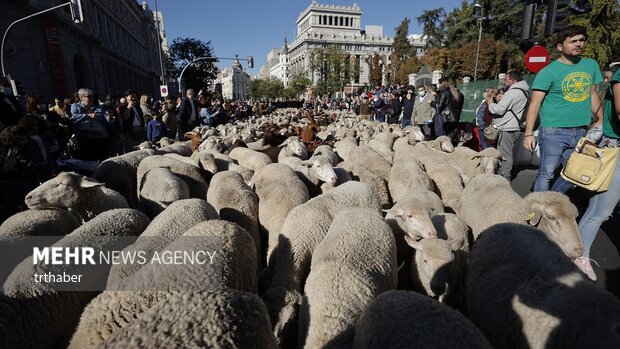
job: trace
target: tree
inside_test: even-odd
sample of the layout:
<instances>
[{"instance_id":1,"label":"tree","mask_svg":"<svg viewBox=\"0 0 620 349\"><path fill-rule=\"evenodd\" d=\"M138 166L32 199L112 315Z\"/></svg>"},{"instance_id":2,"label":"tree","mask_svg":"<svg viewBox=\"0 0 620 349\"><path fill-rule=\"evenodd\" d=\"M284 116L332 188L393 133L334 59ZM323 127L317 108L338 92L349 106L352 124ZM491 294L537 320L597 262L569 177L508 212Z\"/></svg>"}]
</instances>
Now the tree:
<instances>
[{"instance_id":1,"label":"tree","mask_svg":"<svg viewBox=\"0 0 620 349\"><path fill-rule=\"evenodd\" d=\"M446 37L446 45L451 48L458 48L469 42L476 40L478 31L476 27L476 19L474 15L474 8L473 4L470 5L467 0L463 0L460 8L455 8L452 12L448 13L445 19Z\"/></svg>"},{"instance_id":2,"label":"tree","mask_svg":"<svg viewBox=\"0 0 620 349\"><path fill-rule=\"evenodd\" d=\"M349 83L352 77L357 73L359 75L358 69L353 64L354 60L341 49L333 45L323 48L317 48L312 51L310 58L310 69L314 74L318 74L318 78L314 90L317 95L331 95L337 91L342 91L345 85Z\"/></svg>"},{"instance_id":3,"label":"tree","mask_svg":"<svg viewBox=\"0 0 620 349\"><path fill-rule=\"evenodd\" d=\"M201 57L209 57L214 56L210 41L206 42L193 38L176 38L170 46L169 51L170 63L169 70L171 77L178 78L183 68L194 59ZM182 86L185 88L191 88L198 92L201 89L210 90L217 75L217 69L214 61L201 60L192 64L187 68L183 74Z\"/></svg>"},{"instance_id":4,"label":"tree","mask_svg":"<svg viewBox=\"0 0 620 349\"><path fill-rule=\"evenodd\" d=\"M378 53L374 52L370 63L369 81L372 86L382 86L382 60Z\"/></svg>"},{"instance_id":5,"label":"tree","mask_svg":"<svg viewBox=\"0 0 620 349\"><path fill-rule=\"evenodd\" d=\"M291 93L290 97L297 97L305 93L308 87L312 85L312 81L308 78L306 74L302 73L296 73L291 76L288 89L289 89Z\"/></svg>"},{"instance_id":6,"label":"tree","mask_svg":"<svg viewBox=\"0 0 620 349\"><path fill-rule=\"evenodd\" d=\"M586 27L588 35L585 47L583 52L583 56L592 58L596 60L603 69L611 60L614 54L614 48L619 52L620 38L620 31L618 30L620 22L620 5L617 0L588 0L592 10L586 14L578 16L574 16L570 19L571 24L577 24Z\"/></svg>"},{"instance_id":7,"label":"tree","mask_svg":"<svg viewBox=\"0 0 620 349\"><path fill-rule=\"evenodd\" d=\"M426 50L432 47L438 47L442 46L443 40L443 20L446 15L445 9L441 6L440 8L428 10L423 11L421 15L417 19L418 24L423 27L423 33L427 40L425 46Z\"/></svg>"},{"instance_id":8,"label":"tree","mask_svg":"<svg viewBox=\"0 0 620 349\"><path fill-rule=\"evenodd\" d=\"M392 75L395 83L400 84L407 80L402 80L402 74L399 74L399 70L402 63L407 60L412 56L415 56L413 49L407 36L408 34L410 21L406 16L397 28L395 28L395 35L392 47L392 54L390 58L391 62Z\"/></svg>"},{"instance_id":9,"label":"tree","mask_svg":"<svg viewBox=\"0 0 620 349\"><path fill-rule=\"evenodd\" d=\"M409 79L409 75L415 73L419 72L421 68L421 64L419 59L415 56L412 57L405 60L400 63L399 68L396 74L396 81L401 84L408 84Z\"/></svg>"}]
</instances>

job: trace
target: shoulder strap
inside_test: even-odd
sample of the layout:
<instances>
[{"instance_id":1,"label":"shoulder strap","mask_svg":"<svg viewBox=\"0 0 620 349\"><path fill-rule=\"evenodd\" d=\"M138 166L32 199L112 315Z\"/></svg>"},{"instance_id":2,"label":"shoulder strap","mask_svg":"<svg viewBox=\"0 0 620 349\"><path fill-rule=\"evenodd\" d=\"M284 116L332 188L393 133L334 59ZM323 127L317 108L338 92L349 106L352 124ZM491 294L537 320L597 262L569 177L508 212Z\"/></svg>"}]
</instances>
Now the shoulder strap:
<instances>
[{"instance_id":1,"label":"shoulder strap","mask_svg":"<svg viewBox=\"0 0 620 349\"><path fill-rule=\"evenodd\" d=\"M511 88L515 90L520 90L524 95L526 98L527 100L529 97L529 92L523 89L518 87ZM510 108L508 111L512 113L514 117L518 119L515 112L514 113L513 108ZM526 104L527 106L527 101Z\"/></svg>"}]
</instances>

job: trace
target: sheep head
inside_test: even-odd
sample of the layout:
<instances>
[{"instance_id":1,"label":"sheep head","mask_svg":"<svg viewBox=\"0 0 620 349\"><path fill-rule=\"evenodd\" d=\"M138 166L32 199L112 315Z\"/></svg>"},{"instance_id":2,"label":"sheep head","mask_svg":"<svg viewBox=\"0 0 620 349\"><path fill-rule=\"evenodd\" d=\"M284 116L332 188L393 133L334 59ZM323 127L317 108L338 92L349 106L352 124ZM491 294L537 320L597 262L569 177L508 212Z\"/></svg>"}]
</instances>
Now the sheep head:
<instances>
[{"instance_id":1,"label":"sheep head","mask_svg":"<svg viewBox=\"0 0 620 349\"><path fill-rule=\"evenodd\" d=\"M287 147L291 153L296 155L298 156L302 156L307 153L307 148L301 142L298 136L292 136L288 138L283 142L283 143L278 146L281 147Z\"/></svg>"},{"instance_id":2,"label":"sheep head","mask_svg":"<svg viewBox=\"0 0 620 349\"><path fill-rule=\"evenodd\" d=\"M25 196L25 202L29 209L43 209L49 207L53 207L68 208L76 205L81 192L85 190L91 190L96 189L104 185L104 184L73 172L62 172L54 178L43 183Z\"/></svg>"},{"instance_id":3,"label":"sheep head","mask_svg":"<svg viewBox=\"0 0 620 349\"><path fill-rule=\"evenodd\" d=\"M417 268L418 275L423 285L431 297L440 296L446 293L450 286L450 273L453 261L455 259L452 247L448 241L439 239L423 239L410 245L416 250L415 258L416 268L411 271L415 273Z\"/></svg>"},{"instance_id":4,"label":"sheep head","mask_svg":"<svg viewBox=\"0 0 620 349\"><path fill-rule=\"evenodd\" d=\"M337 182L337 176L328 158L323 156L317 156L312 159L303 161L301 163L302 165L310 167L309 171L314 173L314 177L321 181L329 184L335 186Z\"/></svg>"},{"instance_id":5,"label":"sheep head","mask_svg":"<svg viewBox=\"0 0 620 349\"><path fill-rule=\"evenodd\" d=\"M421 237L423 238L434 239L437 237L437 232L431 220L431 209L408 208L394 207L388 210L384 210L388 215L386 219L393 217L404 222L405 226L405 240L410 245Z\"/></svg>"},{"instance_id":6,"label":"sheep head","mask_svg":"<svg viewBox=\"0 0 620 349\"><path fill-rule=\"evenodd\" d=\"M553 192L534 192L525 197L526 206L530 208L530 212L525 219L530 225L536 227L545 233L547 237L559 246L566 255L573 258L581 256L584 252L584 248L583 244L576 221L578 213L577 209L564 194Z\"/></svg>"}]
</instances>

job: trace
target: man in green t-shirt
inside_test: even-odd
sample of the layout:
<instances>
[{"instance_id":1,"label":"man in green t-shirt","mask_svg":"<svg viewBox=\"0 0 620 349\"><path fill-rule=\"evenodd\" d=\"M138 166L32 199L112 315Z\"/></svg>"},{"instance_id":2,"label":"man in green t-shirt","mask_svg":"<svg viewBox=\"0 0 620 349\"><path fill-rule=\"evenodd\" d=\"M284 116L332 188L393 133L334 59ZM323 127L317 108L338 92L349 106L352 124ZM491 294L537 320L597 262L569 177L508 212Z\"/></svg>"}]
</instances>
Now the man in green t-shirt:
<instances>
[{"instance_id":1,"label":"man in green t-shirt","mask_svg":"<svg viewBox=\"0 0 620 349\"><path fill-rule=\"evenodd\" d=\"M587 33L583 26L569 26L557 34L556 47L561 53L560 58L552 62L538 73L532 86L532 93L527 114L523 145L529 152L535 148L536 141L533 135L534 124L540 113L539 143L540 147L540 164L534 184L534 191L547 191L560 163L565 164L572 153L579 139L584 136L594 113L598 119L595 126L599 133L602 117L601 99L595 86L603 80L596 60L581 57ZM559 177L550 189L555 191L566 192L573 185Z\"/></svg>"}]
</instances>

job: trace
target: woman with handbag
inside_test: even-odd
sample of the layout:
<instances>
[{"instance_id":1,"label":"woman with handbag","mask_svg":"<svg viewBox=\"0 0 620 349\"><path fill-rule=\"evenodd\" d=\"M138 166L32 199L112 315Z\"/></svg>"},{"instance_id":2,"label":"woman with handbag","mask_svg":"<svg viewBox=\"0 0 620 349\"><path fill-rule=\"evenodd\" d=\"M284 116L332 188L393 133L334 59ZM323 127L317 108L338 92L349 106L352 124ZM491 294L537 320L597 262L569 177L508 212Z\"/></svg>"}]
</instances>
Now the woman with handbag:
<instances>
[{"instance_id":1,"label":"woman with handbag","mask_svg":"<svg viewBox=\"0 0 620 349\"><path fill-rule=\"evenodd\" d=\"M612 214L620 199L620 160L616 165L609 189L603 192L597 193L590 199L588 207L586 211L579 222L579 231L584 244L585 250L583 256L576 258L573 262L591 279L596 281L596 275L591 265L589 255L590 249L602 223L608 219ZM599 144L601 146L620 146L620 70L617 70L611 79L609 87L604 99L602 130L602 139ZM601 127L593 127L588 133L588 139L597 141L601 136Z\"/></svg>"}]
</instances>

